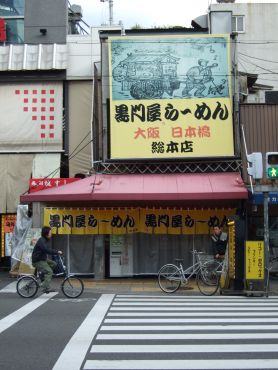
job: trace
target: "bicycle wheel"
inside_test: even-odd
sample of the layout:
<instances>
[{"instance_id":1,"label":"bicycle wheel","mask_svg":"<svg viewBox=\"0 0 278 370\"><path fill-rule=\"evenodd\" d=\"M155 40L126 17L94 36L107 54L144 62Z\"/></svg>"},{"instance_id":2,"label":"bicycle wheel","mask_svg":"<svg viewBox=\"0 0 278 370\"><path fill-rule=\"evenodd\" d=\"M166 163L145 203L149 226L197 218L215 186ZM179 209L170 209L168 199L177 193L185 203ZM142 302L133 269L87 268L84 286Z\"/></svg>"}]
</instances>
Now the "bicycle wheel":
<instances>
[{"instance_id":1,"label":"bicycle wheel","mask_svg":"<svg viewBox=\"0 0 278 370\"><path fill-rule=\"evenodd\" d=\"M76 298L80 296L83 293L84 287L83 281L79 278L74 276L67 276L62 283L61 288L62 291L65 296L69 298Z\"/></svg>"},{"instance_id":2,"label":"bicycle wheel","mask_svg":"<svg viewBox=\"0 0 278 370\"><path fill-rule=\"evenodd\" d=\"M270 279L273 280L277 280L278 278L278 272L276 271L270 271L269 276Z\"/></svg>"},{"instance_id":3,"label":"bicycle wheel","mask_svg":"<svg viewBox=\"0 0 278 370\"><path fill-rule=\"evenodd\" d=\"M198 272L196 279L197 285L199 290L202 294L207 296L214 295L217 291L219 287L220 275L221 274L214 271L208 271L204 269L203 269Z\"/></svg>"},{"instance_id":4,"label":"bicycle wheel","mask_svg":"<svg viewBox=\"0 0 278 370\"><path fill-rule=\"evenodd\" d=\"M176 291L180 287L181 283L181 276L179 268L177 266L170 264L166 264L168 265L165 265L159 270L158 275L158 283L161 290L167 293L172 293Z\"/></svg>"},{"instance_id":5,"label":"bicycle wheel","mask_svg":"<svg viewBox=\"0 0 278 370\"><path fill-rule=\"evenodd\" d=\"M22 276L17 282L16 288L17 292L21 297L26 298L30 298L34 296L37 292L39 287L37 282L35 278L31 276Z\"/></svg>"},{"instance_id":6,"label":"bicycle wheel","mask_svg":"<svg viewBox=\"0 0 278 370\"><path fill-rule=\"evenodd\" d=\"M221 274L222 268L223 266L221 262L215 261L208 261L210 262L206 262L203 266L201 266L200 272L200 276L207 285L217 285L219 277Z\"/></svg>"}]
</instances>

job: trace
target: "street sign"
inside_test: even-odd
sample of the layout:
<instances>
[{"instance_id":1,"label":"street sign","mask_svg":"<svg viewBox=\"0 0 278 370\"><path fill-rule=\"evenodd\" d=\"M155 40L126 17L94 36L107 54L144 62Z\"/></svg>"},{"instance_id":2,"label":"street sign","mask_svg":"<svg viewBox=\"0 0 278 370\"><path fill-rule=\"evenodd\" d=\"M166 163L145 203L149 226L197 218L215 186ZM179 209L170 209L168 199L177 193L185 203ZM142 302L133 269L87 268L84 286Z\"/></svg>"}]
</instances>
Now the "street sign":
<instances>
[{"instance_id":1,"label":"street sign","mask_svg":"<svg viewBox=\"0 0 278 370\"><path fill-rule=\"evenodd\" d=\"M256 193L252 194L252 204L258 205L262 205L263 203L263 193L261 192L254 192ZM278 204L278 192L269 192L268 195L268 203L271 204Z\"/></svg>"},{"instance_id":2,"label":"street sign","mask_svg":"<svg viewBox=\"0 0 278 370\"><path fill-rule=\"evenodd\" d=\"M262 241L246 241L245 244L245 279L248 280L264 280L264 242Z\"/></svg>"}]
</instances>

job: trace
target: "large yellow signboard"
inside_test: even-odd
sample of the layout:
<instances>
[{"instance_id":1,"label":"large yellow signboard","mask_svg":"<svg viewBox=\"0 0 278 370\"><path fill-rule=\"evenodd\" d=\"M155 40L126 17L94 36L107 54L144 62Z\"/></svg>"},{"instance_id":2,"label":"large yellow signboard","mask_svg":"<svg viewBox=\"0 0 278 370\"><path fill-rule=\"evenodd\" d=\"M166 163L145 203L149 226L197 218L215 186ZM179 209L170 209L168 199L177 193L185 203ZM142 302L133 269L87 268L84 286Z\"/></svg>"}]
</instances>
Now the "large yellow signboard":
<instances>
[{"instance_id":1,"label":"large yellow signboard","mask_svg":"<svg viewBox=\"0 0 278 370\"><path fill-rule=\"evenodd\" d=\"M231 80L230 51L229 35L191 35L189 36L147 37L115 37L109 38L109 68L110 104L110 155L112 159L153 158L176 158L234 156Z\"/></svg>"},{"instance_id":2,"label":"large yellow signboard","mask_svg":"<svg viewBox=\"0 0 278 370\"><path fill-rule=\"evenodd\" d=\"M264 242L262 241L246 241L245 248L245 275L246 280L263 280L264 278Z\"/></svg>"},{"instance_id":3,"label":"large yellow signboard","mask_svg":"<svg viewBox=\"0 0 278 370\"><path fill-rule=\"evenodd\" d=\"M226 226L229 217L235 213L235 209L210 209L202 210L166 209L136 208L114 209L59 209L45 208L44 213L44 224L50 226L54 234L128 234L140 232L151 234L208 234L212 226Z\"/></svg>"}]
</instances>

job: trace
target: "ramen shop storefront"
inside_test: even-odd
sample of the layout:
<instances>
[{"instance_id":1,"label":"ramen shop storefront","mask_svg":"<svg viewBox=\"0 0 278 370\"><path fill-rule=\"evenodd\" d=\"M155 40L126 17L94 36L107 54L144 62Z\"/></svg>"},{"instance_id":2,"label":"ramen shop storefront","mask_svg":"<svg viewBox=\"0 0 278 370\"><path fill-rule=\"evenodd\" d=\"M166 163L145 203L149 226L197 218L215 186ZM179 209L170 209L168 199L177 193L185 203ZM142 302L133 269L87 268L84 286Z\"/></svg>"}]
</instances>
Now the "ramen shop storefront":
<instances>
[{"instance_id":1,"label":"ramen shop storefront","mask_svg":"<svg viewBox=\"0 0 278 370\"><path fill-rule=\"evenodd\" d=\"M52 226L54 247L64 249L72 273L94 274L96 278L123 276L150 275L156 274L160 266L177 258L184 258L186 264L190 264L192 260L191 253L192 249L209 251L209 233L211 226L217 224L225 227L228 217L234 214L241 201L247 198L247 190L238 179L239 173L217 173L212 174L179 174L157 175L95 175L57 189L50 189L22 196L21 201L25 203L34 203L40 215L34 215L34 222L41 218L41 224Z\"/></svg>"}]
</instances>

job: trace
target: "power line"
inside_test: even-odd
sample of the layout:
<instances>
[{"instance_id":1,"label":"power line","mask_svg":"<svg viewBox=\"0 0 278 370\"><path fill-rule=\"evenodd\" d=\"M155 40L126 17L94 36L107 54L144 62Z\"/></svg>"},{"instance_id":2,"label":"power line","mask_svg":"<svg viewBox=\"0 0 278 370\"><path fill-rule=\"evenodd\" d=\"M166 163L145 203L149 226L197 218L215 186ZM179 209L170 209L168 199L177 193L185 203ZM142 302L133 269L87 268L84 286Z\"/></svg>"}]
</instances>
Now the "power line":
<instances>
[{"instance_id":1,"label":"power line","mask_svg":"<svg viewBox=\"0 0 278 370\"><path fill-rule=\"evenodd\" d=\"M96 137L93 138L87 143L73 155L73 154L76 150L86 138L90 133L89 131L88 133L76 147L70 155L69 154L68 161L69 161L75 157L77 155L91 143L95 141L98 138ZM44 177L42 181L50 179L54 177L57 172L61 169L61 166L58 167L46 176ZM69 166L68 165L68 163L63 161L61 161L61 165ZM99 134L99 136L102 135L105 131L103 128ZM28 188L22 195L26 194L29 190ZM44 190L48 187L44 186L42 190Z\"/></svg>"},{"instance_id":2,"label":"power line","mask_svg":"<svg viewBox=\"0 0 278 370\"><path fill-rule=\"evenodd\" d=\"M267 72L269 72L269 74L278 74L278 70L277 72L267 68L261 66L249 60L246 60L246 57L242 58L241 56L241 59L245 62L254 66L263 70ZM264 73L259 73L262 74L266 74Z\"/></svg>"},{"instance_id":3,"label":"power line","mask_svg":"<svg viewBox=\"0 0 278 370\"><path fill-rule=\"evenodd\" d=\"M108 44L116 43L118 42L122 44L130 44L134 43L139 44L171 44L169 45L178 44L184 44L187 39L189 44L196 43L200 45L221 44L227 44L226 37L224 41L212 41L210 37L185 37L186 35L175 35L167 38L161 35L157 36L151 36L143 38L143 36L134 35L126 36L130 38L125 40L125 36L110 36L118 38L112 40L108 37L103 43ZM269 45L278 43L278 40L249 40L241 41L237 40L229 39L229 44L265 45ZM91 41L89 42L82 42L81 46L82 45L95 45L93 44L99 45L102 43L99 41ZM80 42L76 41L72 41L68 40L66 44L79 44ZM210 41L204 42L196 41L202 39ZM151 39L154 40L156 41L151 41ZM173 43L173 38L175 40ZM136 42L133 41L136 40Z\"/></svg>"},{"instance_id":4,"label":"power line","mask_svg":"<svg viewBox=\"0 0 278 370\"><path fill-rule=\"evenodd\" d=\"M278 64L278 61L269 60L260 58L245 54L241 52L239 52L237 53L246 57L258 60L267 62L271 63L275 63Z\"/></svg>"}]
</instances>

